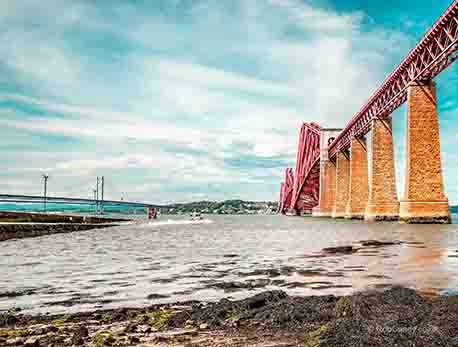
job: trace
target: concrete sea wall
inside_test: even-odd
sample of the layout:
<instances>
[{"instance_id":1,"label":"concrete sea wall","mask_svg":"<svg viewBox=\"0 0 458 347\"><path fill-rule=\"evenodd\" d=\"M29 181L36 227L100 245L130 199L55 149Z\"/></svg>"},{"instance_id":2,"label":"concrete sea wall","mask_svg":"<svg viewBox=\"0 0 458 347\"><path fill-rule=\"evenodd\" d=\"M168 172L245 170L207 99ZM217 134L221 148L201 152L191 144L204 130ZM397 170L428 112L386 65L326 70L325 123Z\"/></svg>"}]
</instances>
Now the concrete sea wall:
<instances>
[{"instance_id":1,"label":"concrete sea wall","mask_svg":"<svg viewBox=\"0 0 458 347\"><path fill-rule=\"evenodd\" d=\"M86 224L111 223L118 222L129 221L129 219L119 218L112 218L101 216L87 216L67 214L55 214L23 212L9 211L0 211L0 222L21 222L44 223L67 223Z\"/></svg>"},{"instance_id":2,"label":"concrete sea wall","mask_svg":"<svg viewBox=\"0 0 458 347\"><path fill-rule=\"evenodd\" d=\"M64 233L69 233L71 232L105 228L112 226L116 226L118 224L0 224L0 242L12 239L19 239L31 237L35 237L53 234Z\"/></svg>"},{"instance_id":3,"label":"concrete sea wall","mask_svg":"<svg viewBox=\"0 0 458 347\"><path fill-rule=\"evenodd\" d=\"M95 229L106 228L117 224L17 224L9 223L7 224L0 224L0 242L12 239L18 239L48 235L52 234L65 233Z\"/></svg>"}]
</instances>

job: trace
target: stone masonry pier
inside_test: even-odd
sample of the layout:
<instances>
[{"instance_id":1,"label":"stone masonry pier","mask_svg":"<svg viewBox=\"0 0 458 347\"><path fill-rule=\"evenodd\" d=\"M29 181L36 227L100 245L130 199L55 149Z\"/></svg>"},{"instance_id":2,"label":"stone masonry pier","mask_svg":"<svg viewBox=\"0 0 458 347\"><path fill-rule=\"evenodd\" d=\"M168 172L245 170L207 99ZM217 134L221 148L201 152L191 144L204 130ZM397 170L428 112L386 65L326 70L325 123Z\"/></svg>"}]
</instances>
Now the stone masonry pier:
<instances>
[{"instance_id":1,"label":"stone masonry pier","mask_svg":"<svg viewBox=\"0 0 458 347\"><path fill-rule=\"evenodd\" d=\"M331 217L334 211L336 196L336 163L329 159L327 148L328 146L341 130L342 129L321 129L320 138L320 174L319 197L319 205L313 209L312 215L319 217Z\"/></svg>"},{"instance_id":2,"label":"stone masonry pier","mask_svg":"<svg viewBox=\"0 0 458 347\"><path fill-rule=\"evenodd\" d=\"M439 131L436 97L436 85L434 81L424 83L410 83L408 90L408 100L406 145L407 153L406 157L405 190L400 205L400 220L406 222L429 223L450 223L450 214L448 200L445 195L442 174Z\"/></svg>"}]
</instances>

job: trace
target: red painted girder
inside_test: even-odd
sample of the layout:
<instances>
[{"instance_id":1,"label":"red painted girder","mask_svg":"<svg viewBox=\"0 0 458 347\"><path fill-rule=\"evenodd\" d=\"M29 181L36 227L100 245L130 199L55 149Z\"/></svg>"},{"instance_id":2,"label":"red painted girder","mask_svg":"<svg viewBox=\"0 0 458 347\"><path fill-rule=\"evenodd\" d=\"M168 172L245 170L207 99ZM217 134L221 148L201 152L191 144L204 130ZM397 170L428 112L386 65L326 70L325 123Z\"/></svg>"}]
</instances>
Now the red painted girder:
<instances>
[{"instance_id":1,"label":"red painted girder","mask_svg":"<svg viewBox=\"0 0 458 347\"><path fill-rule=\"evenodd\" d=\"M303 187L300 192L295 207L299 214L308 213L312 213L312 209L318 205L319 201L319 192L320 170L320 164L313 166L309 173L304 181Z\"/></svg>"},{"instance_id":2,"label":"red painted girder","mask_svg":"<svg viewBox=\"0 0 458 347\"><path fill-rule=\"evenodd\" d=\"M329 147L329 157L334 157L338 150L349 148L352 137L365 135L370 129L371 120L378 117L388 117L391 113L405 102L407 98L407 85L413 81L426 81L434 78L458 58L458 0L455 0L418 43L409 53L392 73L387 77L383 83L360 110L350 121L347 126L343 129Z\"/></svg>"},{"instance_id":3,"label":"red painted girder","mask_svg":"<svg viewBox=\"0 0 458 347\"><path fill-rule=\"evenodd\" d=\"M317 156L319 156L320 150L320 126L314 123L304 123L301 128L297 154L294 186L291 207L297 209L297 204L300 194L304 187L306 179L314 165ZM320 189L314 186L313 189Z\"/></svg>"},{"instance_id":4,"label":"red painted girder","mask_svg":"<svg viewBox=\"0 0 458 347\"><path fill-rule=\"evenodd\" d=\"M281 185L280 200L279 205L279 213L283 213L291 207L292 194L293 190L294 178L293 169L288 167L285 171L285 179L283 183Z\"/></svg>"}]
</instances>

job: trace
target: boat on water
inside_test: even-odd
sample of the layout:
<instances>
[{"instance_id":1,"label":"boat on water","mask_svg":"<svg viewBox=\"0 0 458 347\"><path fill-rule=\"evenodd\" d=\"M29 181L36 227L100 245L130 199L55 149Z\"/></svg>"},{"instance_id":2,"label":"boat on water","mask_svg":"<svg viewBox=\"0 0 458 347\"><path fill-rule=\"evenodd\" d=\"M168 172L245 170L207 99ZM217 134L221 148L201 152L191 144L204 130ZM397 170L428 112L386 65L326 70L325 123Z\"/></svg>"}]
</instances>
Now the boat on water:
<instances>
[{"instance_id":1,"label":"boat on water","mask_svg":"<svg viewBox=\"0 0 458 347\"><path fill-rule=\"evenodd\" d=\"M152 207L148 207L147 209L147 213L148 219L157 219L158 215L158 210L156 208Z\"/></svg>"},{"instance_id":2,"label":"boat on water","mask_svg":"<svg viewBox=\"0 0 458 347\"><path fill-rule=\"evenodd\" d=\"M202 213L196 212L192 212L190 215L190 220L202 220L203 218L201 214Z\"/></svg>"}]
</instances>

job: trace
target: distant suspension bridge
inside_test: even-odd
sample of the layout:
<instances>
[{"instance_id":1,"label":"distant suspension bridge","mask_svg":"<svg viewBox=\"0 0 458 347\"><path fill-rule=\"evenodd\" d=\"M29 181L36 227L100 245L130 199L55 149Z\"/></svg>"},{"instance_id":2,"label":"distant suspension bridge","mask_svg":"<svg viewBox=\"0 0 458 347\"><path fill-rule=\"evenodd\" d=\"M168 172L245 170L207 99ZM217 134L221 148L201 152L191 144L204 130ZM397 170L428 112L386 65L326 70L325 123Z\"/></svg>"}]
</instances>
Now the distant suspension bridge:
<instances>
[{"instance_id":1,"label":"distant suspension bridge","mask_svg":"<svg viewBox=\"0 0 458 347\"><path fill-rule=\"evenodd\" d=\"M136 202L108 200L103 200L78 198L43 196L24 195L4 194L0 194L0 203L31 204L29 203L44 204L45 207L47 203L59 204L86 205L91 205L96 206L97 211L103 211L104 207L109 206L140 208L159 208L164 206L155 205L155 204L140 202Z\"/></svg>"}]
</instances>

